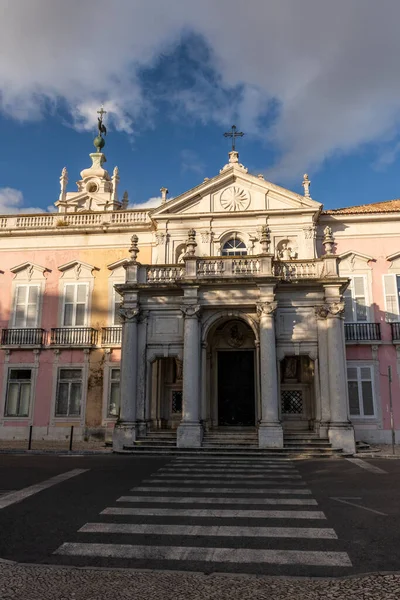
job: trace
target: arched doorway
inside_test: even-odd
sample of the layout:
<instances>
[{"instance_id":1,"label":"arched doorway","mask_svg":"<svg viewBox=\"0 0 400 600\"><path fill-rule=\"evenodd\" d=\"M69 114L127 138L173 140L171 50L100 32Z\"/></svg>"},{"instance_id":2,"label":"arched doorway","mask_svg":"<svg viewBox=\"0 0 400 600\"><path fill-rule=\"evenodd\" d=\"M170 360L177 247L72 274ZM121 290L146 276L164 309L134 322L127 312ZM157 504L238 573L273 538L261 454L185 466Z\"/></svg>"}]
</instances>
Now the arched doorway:
<instances>
[{"instance_id":1,"label":"arched doorway","mask_svg":"<svg viewBox=\"0 0 400 600\"><path fill-rule=\"evenodd\" d=\"M206 423L209 428L222 427L255 427L258 418L257 367L256 347L254 333L250 326L242 319L226 317L217 322L211 329L208 335L207 351L207 366Z\"/></svg>"}]
</instances>

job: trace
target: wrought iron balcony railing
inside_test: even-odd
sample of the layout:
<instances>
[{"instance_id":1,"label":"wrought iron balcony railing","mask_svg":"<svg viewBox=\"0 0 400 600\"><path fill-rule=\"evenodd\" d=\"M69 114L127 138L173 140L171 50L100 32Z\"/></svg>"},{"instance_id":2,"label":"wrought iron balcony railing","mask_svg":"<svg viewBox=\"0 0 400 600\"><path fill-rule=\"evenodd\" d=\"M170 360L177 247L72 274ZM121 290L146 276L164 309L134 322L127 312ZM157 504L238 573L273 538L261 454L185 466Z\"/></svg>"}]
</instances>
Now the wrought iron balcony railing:
<instances>
[{"instance_id":1,"label":"wrought iron balcony railing","mask_svg":"<svg viewBox=\"0 0 400 600\"><path fill-rule=\"evenodd\" d=\"M94 328L86 327L65 327L61 328L51 328L51 339L50 343L53 345L70 346L93 346L97 344L97 338L98 332Z\"/></svg>"},{"instance_id":2,"label":"wrought iron balcony railing","mask_svg":"<svg viewBox=\"0 0 400 600\"><path fill-rule=\"evenodd\" d=\"M1 335L1 345L8 346L40 346L45 344L45 339L46 333L44 329L38 328L12 328L10 329L3 329Z\"/></svg>"},{"instance_id":3,"label":"wrought iron balcony railing","mask_svg":"<svg viewBox=\"0 0 400 600\"><path fill-rule=\"evenodd\" d=\"M400 341L400 322L392 322L391 324L392 340L398 342Z\"/></svg>"},{"instance_id":4,"label":"wrought iron balcony railing","mask_svg":"<svg viewBox=\"0 0 400 600\"><path fill-rule=\"evenodd\" d=\"M104 346L113 345L120 346L122 339L122 327L115 326L117 327L106 327L102 328L101 344Z\"/></svg>"},{"instance_id":5,"label":"wrought iron balcony railing","mask_svg":"<svg viewBox=\"0 0 400 600\"><path fill-rule=\"evenodd\" d=\"M347 342L379 341L381 340L381 332L379 323L345 323L345 338Z\"/></svg>"}]
</instances>

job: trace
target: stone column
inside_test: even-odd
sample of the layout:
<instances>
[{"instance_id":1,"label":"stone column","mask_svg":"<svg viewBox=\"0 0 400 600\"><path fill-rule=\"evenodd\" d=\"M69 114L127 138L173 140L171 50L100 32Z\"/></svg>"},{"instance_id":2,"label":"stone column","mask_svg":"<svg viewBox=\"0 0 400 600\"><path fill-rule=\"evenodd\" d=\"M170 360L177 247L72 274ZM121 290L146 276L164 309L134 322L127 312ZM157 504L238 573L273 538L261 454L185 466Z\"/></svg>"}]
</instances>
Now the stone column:
<instances>
[{"instance_id":1,"label":"stone column","mask_svg":"<svg viewBox=\"0 0 400 600\"><path fill-rule=\"evenodd\" d=\"M201 308L199 304L181 305L181 309L184 314L184 344L183 367L183 396L182 419L177 431L177 447L201 447L203 434L203 430L200 421L200 342L199 315Z\"/></svg>"},{"instance_id":2,"label":"stone column","mask_svg":"<svg viewBox=\"0 0 400 600\"><path fill-rule=\"evenodd\" d=\"M147 379L147 374L146 370L147 364L146 358L147 346L147 333L148 311L144 311L138 318L138 345L137 376L137 412L138 432L142 435L146 435L147 431L146 399Z\"/></svg>"},{"instance_id":3,"label":"stone column","mask_svg":"<svg viewBox=\"0 0 400 600\"><path fill-rule=\"evenodd\" d=\"M315 370L315 377L319 376L317 384L319 389L320 408L319 413L319 429L320 437L328 437L328 433L330 418L330 406L328 356L327 323L327 319L328 311L325 305L315 307L315 311L317 322L318 350L318 374Z\"/></svg>"},{"instance_id":4,"label":"stone column","mask_svg":"<svg viewBox=\"0 0 400 600\"><path fill-rule=\"evenodd\" d=\"M330 413L331 419L329 429L329 438L334 448L340 448L349 453L355 453L355 440L353 427L349 420L348 413L348 397L346 363L346 355L344 331L343 317L344 313L344 302L333 302L326 305L328 311L327 322L328 356L329 380L330 408Z\"/></svg>"},{"instance_id":5,"label":"stone column","mask_svg":"<svg viewBox=\"0 0 400 600\"><path fill-rule=\"evenodd\" d=\"M113 438L113 451L122 451L125 445L131 445L135 442L137 435L137 375L138 353L137 320L139 313L139 308L121 308L120 311L123 321L121 355L120 382L120 393L121 401L119 418L114 429Z\"/></svg>"},{"instance_id":6,"label":"stone column","mask_svg":"<svg viewBox=\"0 0 400 600\"><path fill-rule=\"evenodd\" d=\"M262 302L257 305L257 311L260 318L260 372L261 394L261 420L259 426L259 446L264 448L275 447L279 448L283 447L283 432L281 423L279 419L279 407L276 350L275 325L275 313L277 306L277 302Z\"/></svg>"}]
</instances>

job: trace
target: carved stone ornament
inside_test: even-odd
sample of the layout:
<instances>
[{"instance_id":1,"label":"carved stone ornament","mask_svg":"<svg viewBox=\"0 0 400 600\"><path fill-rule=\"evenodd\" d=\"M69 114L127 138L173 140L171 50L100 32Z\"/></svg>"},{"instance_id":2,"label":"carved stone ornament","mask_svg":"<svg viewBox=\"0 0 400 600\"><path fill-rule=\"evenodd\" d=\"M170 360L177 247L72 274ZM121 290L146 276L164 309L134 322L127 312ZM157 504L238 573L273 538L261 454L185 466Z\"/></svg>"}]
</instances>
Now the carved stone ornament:
<instances>
[{"instance_id":1,"label":"carved stone ornament","mask_svg":"<svg viewBox=\"0 0 400 600\"><path fill-rule=\"evenodd\" d=\"M315 314L317 318L324 319L328 316L329 312L329 310L328 306L324 304L324 305L315 306Z\"/></svg>"},{"instance_id":2,"label":"carved stone ornament","mask_svg":"<svg viewBox=\"0 0 400 600\"><path fill-rule=\"evenodd\" d=\"M222 208L228 211L245 211L249 207L250 203L250 194L245 190L237 186L231 186L223 191L221 195L220 201Z\"/></svg>"},{"instance_id":3,"label":"carved stone ornament","mask_svg":"<svg viewBox=\"0 0 400 600\"><path fill-rule=\"evenodd\" d=\"M164 233L162 232L156 232L155 234L157 245L164 245L166 240L166 237Z\"/></svg>"},{"instance_id":4,"label":"carved stone ornament","mask_svg":"<svg viewBox=\"0 0 400 600\"><path fill-rule=\"evenodd\" d=\"M246 339L246 336L243 330L238 323L235 323L229 327L228 332L227 343L232 347L237 348L242 347Z\"/></svg>"},{"instance_id":5,"label":"carved stone ornament","mask_svg":"<svg viewBox=\"0 0 400 600\"><path fill-rule=\"evenodd\" d=\"M186 318L191 318L200 316L199 315L201 310L201 306L198 304L196 305L181 305L180 309Z\"/></svg>"},{"instance_id":6,"label":"carved stone ornament","mask_svg":"<svg viewBox=\"0 0 400 600\"><path fill-rule=\"evenodd\" d=\"M141 309L137 308L126 308L122 307L119 309L119 313L124 322L132 322L136 320L139 315Z\"/></svg>"},{"instance_id":7,"label":"carved stone ornament","mask_svg":"<svg viewBox=\"0 0 400 600\"><path fill-rule=\"evenodd\" d=\"M266 316L272 316L274 315L277 308L278 304L277 302L263 302L257 304L257 313L259 317Z\"/></svg>"},{"instance_id":8,"label":"carved stone ornament","mask_svg":"<svg viewBox=\"0 0 400 600\"><path fill-rule=\"evenodd\" d=\"M327 305L330 314L334 316L340 316L344 314L345 308L345 302L341 301L343 302L334 302Z\"/></svg>"}]
</instances>

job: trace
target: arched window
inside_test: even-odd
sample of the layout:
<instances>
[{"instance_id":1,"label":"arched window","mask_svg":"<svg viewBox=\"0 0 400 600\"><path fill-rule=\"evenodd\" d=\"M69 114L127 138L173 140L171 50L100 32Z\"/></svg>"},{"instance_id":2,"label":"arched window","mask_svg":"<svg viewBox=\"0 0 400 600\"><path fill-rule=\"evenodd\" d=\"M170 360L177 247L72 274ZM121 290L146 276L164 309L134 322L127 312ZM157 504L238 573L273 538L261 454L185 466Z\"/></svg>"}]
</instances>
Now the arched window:
<instances>
[{"instance_id":1,"label":"arched window","mask_svg":"<svg viewBox=\"0 0 400 600\"><path fill-rule=\"evenodd\" d=\"M222 256L230 256L247 255L247 250L246 246L244 242L238 238L234 237L225 242L222 249Z\"/></svg>"}]
</instances>

